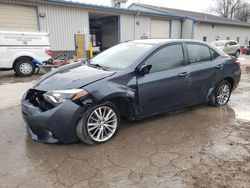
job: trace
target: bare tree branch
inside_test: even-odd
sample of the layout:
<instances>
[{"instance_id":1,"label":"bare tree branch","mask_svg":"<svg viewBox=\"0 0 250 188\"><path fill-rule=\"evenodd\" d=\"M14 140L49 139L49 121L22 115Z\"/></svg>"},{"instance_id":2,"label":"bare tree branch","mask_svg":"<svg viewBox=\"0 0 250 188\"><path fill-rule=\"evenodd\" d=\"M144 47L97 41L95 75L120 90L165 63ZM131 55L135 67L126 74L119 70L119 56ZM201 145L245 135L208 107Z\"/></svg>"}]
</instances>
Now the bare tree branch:
<instances>
[{"instance_id":1,"label":"bare tree branch","mask_svg":"<svg viewBox=\"0 0 250 188\"><path fill-rule=\"evenodd\" d=\"M247 3L246 0L213 0L215 1L215 5L214 6L209 8L209 12L213 12L217 14L226 18L229 18L245 22L250 21L250 3Z\"/></svg>"}]
</instances>

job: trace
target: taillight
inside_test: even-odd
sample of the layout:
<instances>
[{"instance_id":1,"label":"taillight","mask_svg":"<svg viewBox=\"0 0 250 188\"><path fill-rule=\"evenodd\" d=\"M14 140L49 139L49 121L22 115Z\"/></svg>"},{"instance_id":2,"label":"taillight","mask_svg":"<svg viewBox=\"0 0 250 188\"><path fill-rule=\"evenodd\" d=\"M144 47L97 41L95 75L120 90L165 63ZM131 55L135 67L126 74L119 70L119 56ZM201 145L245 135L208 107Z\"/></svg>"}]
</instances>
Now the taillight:
<instances>
[{"instance_id":1,"label":"taillight","mask_svg":"<svg viewBox=\"0 0 250 188\"><path fill-rule=\"evenodd\" d=\"M52 54L52 52L50 48L46 48L48 49L45 49L45 53L49 56L53 55Z\"/></svg>"},{"instance_id":2,"label":"taillight","mask_svg":"<svg viewBox=\"0 0 250 188\"><path fill-rule=\"evenodd\" d=\"M236 63L239 67L240 65L240 61L238 59L235 61L235 65Z\"/></svg>"}]
</instances>

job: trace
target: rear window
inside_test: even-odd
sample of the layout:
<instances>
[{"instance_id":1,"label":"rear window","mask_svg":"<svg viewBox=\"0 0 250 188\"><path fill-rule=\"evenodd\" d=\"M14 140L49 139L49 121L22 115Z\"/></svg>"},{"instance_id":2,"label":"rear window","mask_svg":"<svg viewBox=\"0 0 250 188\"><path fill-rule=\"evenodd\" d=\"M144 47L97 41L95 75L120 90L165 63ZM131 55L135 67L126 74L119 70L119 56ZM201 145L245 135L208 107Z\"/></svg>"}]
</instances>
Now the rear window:
<instances>
[{"instance_id":1,"label":"rear window","mask_svg":"<svg viewBox=\"0 0 250 188\"><path fill-rule=\"evenodd\" d=\"M233 45L237 45L237 43L233 41L231 41L228 43L232 46Z\"/></svg>"},{"instance_id":2,"label":"rear window","mask_svg":"<svg viewBox=\"0 0 250 188\"><path fill-rule=\"evenodd\" d=\"M196 44L187 44L187 49L189 57L188 59L190 63L193 63L206 61L212 60L211 59L210 49L207 46Z\"/></svg>"}]
</instances>

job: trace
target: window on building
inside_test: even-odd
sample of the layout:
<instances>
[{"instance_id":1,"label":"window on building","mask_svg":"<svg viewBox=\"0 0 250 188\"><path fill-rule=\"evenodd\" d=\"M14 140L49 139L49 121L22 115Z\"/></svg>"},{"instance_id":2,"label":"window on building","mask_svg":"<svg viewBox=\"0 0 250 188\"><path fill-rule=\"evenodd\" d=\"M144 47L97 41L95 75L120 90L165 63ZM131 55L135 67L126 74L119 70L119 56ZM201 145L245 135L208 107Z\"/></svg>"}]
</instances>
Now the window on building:
<instances>
[{"instance_id":1,"label":"window on building","mask_svg":"<svg viewBox=\"0 0 250 188\"><path fill-rule=\"evenodd\" d=\"M230 37L226 37L226 40L230 40Z\"/></svg>"},{"instance_id":2,"label":"window on building","mask_svg":"<svg viewBox=\"0 0 250 188\"><path fill-rule=\"evenodd\" d=\"M196 44L187 44L187 49L189 57L189 62L192 63L207 61L211 60L211 57L210 50L207 46Z\"/></svg>"},{"instance_id":3,"label":"window on building","mask_svg":"<svg viewBox=\"0 0 250 188\"><path fill-rule=\"evenodd\" d=\"M207 40L207 36L203 36L203 41L206 42Z\"/></svg>"},{"instance_id":4,"label":"window on building","mask_svg":"<svg viewBox=\"0 0 250 188\"><path fill-rule=\"evenodd\" d=\"M182 46L181 44L174 44L176 45L171 45L163 48L158 51L151 56L146 62L147 65L152 65L152 67L150 71L150 73L157 72L173 68L180 66L182 66L184 62L184 58Z\"/></svg>"}]
</instances>

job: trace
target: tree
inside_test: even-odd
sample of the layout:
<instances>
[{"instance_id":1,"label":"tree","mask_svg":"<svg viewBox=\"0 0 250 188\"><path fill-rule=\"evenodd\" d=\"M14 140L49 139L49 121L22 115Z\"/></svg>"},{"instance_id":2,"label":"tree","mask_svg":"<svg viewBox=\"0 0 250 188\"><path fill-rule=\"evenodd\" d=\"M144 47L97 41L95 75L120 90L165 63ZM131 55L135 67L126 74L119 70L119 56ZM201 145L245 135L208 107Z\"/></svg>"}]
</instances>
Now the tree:
<instances>
[{"instance_id":1,"label":"tree","mask_svg":"<svg viewBox=\"0 0 250 188\"><path fill-rule=\"evenodd\" d=\"M245 3L242 4L239 9L235 11L234 15L234 19L241 21L246 22L250 21L250 4L245 2Z\"/></svg>"},{"instance_id":2,"label":"tree","mask_svg":"<svg viewBox=\"0 0 250 188\"><path fill-rule=\"evenodd\" d=\"M245 22L249 21L250 15L250 4L248 3L244 0L213 0L215 1L215 5L211 8L210 12L213 12L217 14L226 18L229 18L241 21L245 21Z\"/></svg>"}]
</instances>

